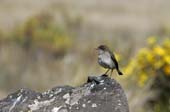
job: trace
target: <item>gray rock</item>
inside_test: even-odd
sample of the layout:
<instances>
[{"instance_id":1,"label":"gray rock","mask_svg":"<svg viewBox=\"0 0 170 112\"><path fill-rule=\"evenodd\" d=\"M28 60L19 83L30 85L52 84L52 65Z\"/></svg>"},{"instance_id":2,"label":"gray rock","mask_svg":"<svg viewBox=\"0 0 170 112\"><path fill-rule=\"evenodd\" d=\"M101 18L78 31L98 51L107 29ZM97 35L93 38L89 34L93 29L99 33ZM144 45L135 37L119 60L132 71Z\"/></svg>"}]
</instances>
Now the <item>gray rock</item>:
<instances>
[{"instance_id":1,"label":"gray rock","mask_svg":"<svg viewBox=\"0 0 170 112\"><path fill-rule=\"evenodd\" d=\"M111 79L105 75L103 75L98 77L92 76L94 77L88 77L88 82L79 87L74 88L69 86L57 87L47 91L43 93L39 93L28 89L21 89L14 93L7 96L8 97L0 101L0 112L129 112L128 104L127 99L122 88L121 87L119 83L118 83L113 79Z\"/></svg>"}]
</instances>

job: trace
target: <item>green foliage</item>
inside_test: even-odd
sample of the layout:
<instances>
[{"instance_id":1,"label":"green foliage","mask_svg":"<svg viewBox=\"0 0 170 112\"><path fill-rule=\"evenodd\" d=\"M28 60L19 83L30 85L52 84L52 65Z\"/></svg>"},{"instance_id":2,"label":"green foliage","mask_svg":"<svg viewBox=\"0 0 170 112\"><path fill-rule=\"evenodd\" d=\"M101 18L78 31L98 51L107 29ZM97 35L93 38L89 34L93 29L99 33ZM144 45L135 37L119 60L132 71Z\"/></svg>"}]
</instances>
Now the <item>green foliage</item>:
<instances>
[{"instance_id":1,"label":"green foliage","mask_svg":"<svg viewBox=\"0 0 170 112\"><path fill-rule=\"evenodd\" d=\"M60 26L56 24L55 25L54 18L48 13L44 13L35 16L31 18L22 26L18 28L11 34L11 38L19 44L23 46L24 48L28 49L31 47L41 47L47 49L52 49L56 52L66 52L68 48L72 45L72 40L68 35L64 29Z\"/></svg>"}]
</instances>

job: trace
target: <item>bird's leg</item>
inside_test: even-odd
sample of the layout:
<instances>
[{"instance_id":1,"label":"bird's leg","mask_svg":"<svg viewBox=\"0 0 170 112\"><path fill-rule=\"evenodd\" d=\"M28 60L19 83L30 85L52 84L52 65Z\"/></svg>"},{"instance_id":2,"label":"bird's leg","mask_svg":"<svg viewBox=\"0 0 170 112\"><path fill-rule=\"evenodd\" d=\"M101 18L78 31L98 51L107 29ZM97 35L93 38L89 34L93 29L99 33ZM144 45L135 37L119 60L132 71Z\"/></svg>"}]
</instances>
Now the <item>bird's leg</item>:
<instances>
[{"instance_id":1,"label":"bird's leg","mask_svg":"<svg viewBox=\"0 0 170 112\"><path fill-rule=\"evenodd\" d=\"M112 76L113 70L112 68L111 71L110 78Z\"/></svg>"},{"instance_id":2,"label":"bird's leg","mask_svg":"<svg viewBox=\"0 0 170 112\"><path fill-rule=\"evenodd\" d=\"M108 73L110 69L109 69L103 74L107 74Z\"/></svg>"}]
</instances>

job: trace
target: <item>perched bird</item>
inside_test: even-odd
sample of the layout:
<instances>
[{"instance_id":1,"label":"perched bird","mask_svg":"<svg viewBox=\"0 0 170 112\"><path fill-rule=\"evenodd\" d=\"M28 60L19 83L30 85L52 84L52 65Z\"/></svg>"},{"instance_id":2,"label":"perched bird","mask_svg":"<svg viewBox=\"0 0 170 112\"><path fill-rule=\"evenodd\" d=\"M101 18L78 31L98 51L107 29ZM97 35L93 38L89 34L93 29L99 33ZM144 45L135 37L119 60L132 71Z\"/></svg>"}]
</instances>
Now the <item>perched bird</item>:
<instances>
[{"instance_id":1,"label":"perched bird","mask_svg":"<svg viewBox=\"0 0 170 112\"><path fill-rule=\"evenodd\" d=\"M98 63L103 67L109 69L104 73L107 74L111 69L111 73L110 76L111 76L114 69L116 69L118 74L120 75L124 75L123 74L119 69L119 66L117 61L114 55L109 49L106 45L101 45L96 48L96 49L98 52Z\"/></svg>"}]
</instances>

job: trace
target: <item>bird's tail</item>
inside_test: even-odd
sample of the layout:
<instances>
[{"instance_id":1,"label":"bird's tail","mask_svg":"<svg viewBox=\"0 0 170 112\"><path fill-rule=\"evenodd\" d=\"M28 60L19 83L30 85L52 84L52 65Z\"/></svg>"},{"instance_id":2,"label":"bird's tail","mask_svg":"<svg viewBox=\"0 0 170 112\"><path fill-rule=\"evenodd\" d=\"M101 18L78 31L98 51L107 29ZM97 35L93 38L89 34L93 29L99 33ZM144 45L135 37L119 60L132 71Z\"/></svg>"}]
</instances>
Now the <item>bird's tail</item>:
<instances>
[{"instance_id":1,"label":"bird's tail","mask_svg":"<svg viewBox=\"0 0 170 112\"><path fill-rule=\"evenodd\" d=\"M123 74L118 68L117 71L119 75L123 75Z\"/></svg>"}]
</instances>

